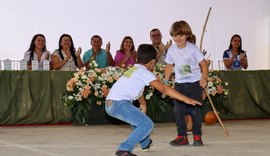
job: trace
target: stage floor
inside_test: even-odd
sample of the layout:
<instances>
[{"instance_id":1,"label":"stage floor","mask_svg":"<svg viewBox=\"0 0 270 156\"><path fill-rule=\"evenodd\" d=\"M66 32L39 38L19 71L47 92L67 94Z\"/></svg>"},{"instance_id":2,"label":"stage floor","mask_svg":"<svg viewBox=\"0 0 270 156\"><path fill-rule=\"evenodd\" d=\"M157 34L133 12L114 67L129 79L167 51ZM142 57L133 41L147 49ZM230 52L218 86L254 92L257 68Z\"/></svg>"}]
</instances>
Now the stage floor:
<instances>
[{"instance_id":1,"label":"stage floor","mask_svg":"<svg viewBox=\"0 0 270 156\"><path fill-rule=\"evenodd\" d=\"M0 127L0 156L113 156L118 144L130 134L130 127L127 125L102 125L76 126L66 125L64 126L16 126ZM169 145L169 141L175 138L176 134L176 128L174 123L168 123L156 124L153 133L152 132L153 146L149 152L142 152L139 145L134 149L133 153L142 156L256 156L269 155L270 139L270 120L236 120L224 121L225 126L229 132L229 136L225 136L223 130L219 124L211 125L207 125L203 124L203 140L205 145L201 147L195 147L191 144L193 143L192 135L189 135L190 146L173 147Z\"/></svg>"}]
</instances>

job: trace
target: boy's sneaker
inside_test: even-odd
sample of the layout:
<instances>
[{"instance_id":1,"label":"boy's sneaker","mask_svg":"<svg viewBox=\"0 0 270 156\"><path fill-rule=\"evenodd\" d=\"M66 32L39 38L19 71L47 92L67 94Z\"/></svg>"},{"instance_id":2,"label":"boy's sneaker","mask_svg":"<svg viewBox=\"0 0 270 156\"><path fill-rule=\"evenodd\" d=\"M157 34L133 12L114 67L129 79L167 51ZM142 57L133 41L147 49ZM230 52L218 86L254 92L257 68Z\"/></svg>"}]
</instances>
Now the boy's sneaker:
<instances>
[{"instance_id":1,"label":"boy's sneaker","mask_svg":"<svg viewBox=\"0 0 270 156\"><path fill-rule=\"evenodd\" d=\"M147 146L144 148L142 148L142 151L146 152L149 151L152 144L152 140L151 138L149 143L148 146Z\"/></svg>"},{"instance_id":2,"label":"boy's sneaker","mask_svg":"<svg viewBox=\"0 0 270 156\"><path fill-rule=\"evenodd\" d=\"M129 151L118 150L117 152L116 150L115 156L138 156L134 154Z\"/></svg>"},{"instance_id":3,"label":"boy's sneaker","mask_svg":"<svg viewBox=\"0 0 270 156\"><path fill-rule=\"evenodd\" d=\"M170 145L174 146L189 145L189 142L187 136L178 136L176 139L170 142Z\"/></svg>"},{"instance_id":4,"label":"boy's sneaker","mask_svg":"<svg viewBox=\"0 0 270 156\"><path fill-rule=\"evenodd\" d=\"M194 140L193 145L196 146L203 146L203 143L200 135L194 135Z\"/></svg>"}]
</instances>

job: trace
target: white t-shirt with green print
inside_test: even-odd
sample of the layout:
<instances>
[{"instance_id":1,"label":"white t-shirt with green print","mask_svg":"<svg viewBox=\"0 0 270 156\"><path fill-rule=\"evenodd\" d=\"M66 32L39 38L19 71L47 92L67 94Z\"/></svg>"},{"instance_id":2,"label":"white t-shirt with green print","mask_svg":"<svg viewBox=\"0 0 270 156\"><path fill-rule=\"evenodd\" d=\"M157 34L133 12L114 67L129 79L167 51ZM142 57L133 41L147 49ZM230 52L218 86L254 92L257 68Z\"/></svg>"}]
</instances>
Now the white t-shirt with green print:
<instances>
[{"instance_id":1,"label":"white t-shirt with green print","mask_svg":"<svg viewBox=\"0 0 270 156\"><path fill-rule=\"evenodd\" d=\"M114 84L110 90L108 95L106 99L109 100L127 100L132 101L138 99L143 93L144 87L150 85L150 81L151 82L157 79L154 74L150 71L144 66L139 64L135 64L135 65L126 71Z\"/></svg>"},{"instance_id":2,"label":"white t-shirt with green print","mask_svg":"<svg viewBox=\"0 0 270 156\"><path fill-rule=\"evenodd\" d=\"M186 46L183 48L178 48L176 44L172 45L168 50L165 60L166 64L174 64L175 78L175 82L180 83L191 83L200 80L202 73L201 74L201 69L199 64L204 58L204 56L197 46L189 42L187 42Z\"/></svg>"}]
</instances>

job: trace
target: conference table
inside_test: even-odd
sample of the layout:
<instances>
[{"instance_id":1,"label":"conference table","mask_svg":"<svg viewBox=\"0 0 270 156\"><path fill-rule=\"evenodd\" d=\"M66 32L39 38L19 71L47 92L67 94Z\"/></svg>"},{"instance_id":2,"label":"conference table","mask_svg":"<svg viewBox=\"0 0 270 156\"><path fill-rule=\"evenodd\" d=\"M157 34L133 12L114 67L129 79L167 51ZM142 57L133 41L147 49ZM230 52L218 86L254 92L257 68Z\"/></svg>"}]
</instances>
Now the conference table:
<instances>
[{"instance_id":1,"label":"conference table","mask_svg":"<svg viewBox=\"0 0 270 156\"><path fill-rule=\"evenodd\" d=\"M69 108L65 107L61 99L66 89L66 82L72 77L74 72L64 71L12 71L2 70L0 73L0 125L48 124L55 124L70 123L70 117L71 113ZM220 112L221 119L237 119L270 118L270 70L248 70L246 71L214 71L223 81L228 82L229 95L226 104L227 112ZM103 124L118 123L115 119L109 117L104 110L104 105L97 105L92 108L90 117L87 123L90 124ZM171 107L160 122L174 122L173 111Z\"/></svg>"}]
</instances>

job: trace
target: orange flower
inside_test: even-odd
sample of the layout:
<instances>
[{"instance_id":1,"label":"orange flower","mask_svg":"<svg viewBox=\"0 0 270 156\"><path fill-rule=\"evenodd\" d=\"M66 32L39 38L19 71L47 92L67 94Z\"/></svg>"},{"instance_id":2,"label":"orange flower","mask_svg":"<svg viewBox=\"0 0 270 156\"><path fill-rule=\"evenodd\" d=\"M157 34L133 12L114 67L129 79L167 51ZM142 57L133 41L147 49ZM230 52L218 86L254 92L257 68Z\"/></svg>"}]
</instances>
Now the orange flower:
<instances>
[{"instance_id":1,"label":"orange flower","mask_svg":"<svg viewBox=\"0 0 270 156\"><path fill-rule=\"evenodd\" d=\"M223 93L223 89L222 86L218 85L215 87L217 88L217 92L218 94L222 94Z\"/></svg>"},{"instance_id":2,"label":"orange flower","mask_svg":"<svg viewBox=\"0 0 270 156\"><path fill-rule=\"evenodd\" d=\"M78 72L78 76L79 75L81 76L85 74L85 70L84 69L80 69Z\"/></svg>"},{"instance_id":3,"label":"orange flower","mask_svg":"<svg viewBox=\"0 0 270 156\"><path fill-rule=\"evenodd\" d=\"M120 79L119 78L119 75L113 75L113 79L116 80Z\"/></svg>"},{"instance_id":4,"label":"orange flower","mask_svg":"<svg viewBox=\"0 0 270 156\"><path fill-rule=\"evenodd\" d=\"M113 83L113 78L112 77L108 77L107 81L108 79L108 82Z\"/></svg>"},{"instance_id":5,"label":"orange flower","mask_svg":"<svg viewBox=\"0 0 270 156\"><path fill-rule=\"evenodd\" d=\"M80 92L83 98L86 99L91 92L90 89L92 88L89 86L85 86L84 90Z\"/></svg>"},{"instance_id":6,"label":"orange flower","mask_svg":"<svg viewBox=\"0 0 270 156\"><path fill-rule=\"evenodd\" d=\"M103 70L99 68L97 68L95 70L97 73L101 73Z\"/></svg>"},{"instance_id":7,"label":"orange flower","mask_svg":"<svg viewBox=\"0 0 270 156\"><path fill-rule=\"evenodd\" d=\"M76 82L74 78L73 78L69 80L66 85L66 90L69 92L73 91L75 82Z\"/></svg>"},{"instance_id":8,"label":"orange flower","mask_svg":"<svg viewBox=\"0 0 270 156\"><path fill-rule=\"evenodd\" d=\"M109 91L108 87L106 87L108 86L104 84L102 87L102 92L105 97L108 95Z\"/></svg>"}]
</instances>

